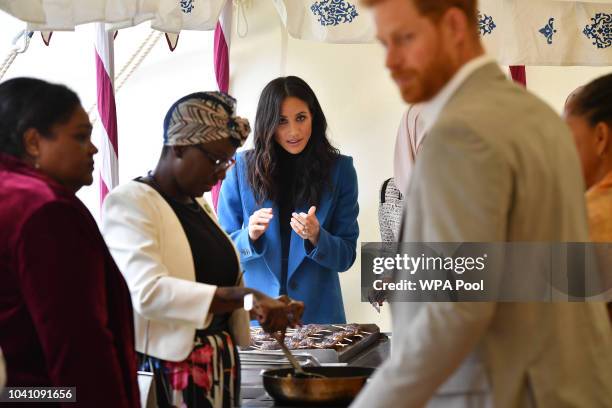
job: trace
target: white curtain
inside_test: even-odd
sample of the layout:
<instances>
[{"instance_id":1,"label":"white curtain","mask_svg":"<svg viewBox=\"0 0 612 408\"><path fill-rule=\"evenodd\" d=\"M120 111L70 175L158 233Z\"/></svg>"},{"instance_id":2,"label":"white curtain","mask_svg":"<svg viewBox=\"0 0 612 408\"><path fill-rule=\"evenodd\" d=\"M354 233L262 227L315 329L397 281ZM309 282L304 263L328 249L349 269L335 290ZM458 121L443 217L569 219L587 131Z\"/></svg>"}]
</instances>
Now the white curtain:
<instances>
[{"instance_id":1,"label":"white curtain","mask_svg":"<svg viewBox=\"0 0 612 408\"><path fill-rule=\"evenodd\" d=\"M213 30L226 0L0 0L0 9L28 23L31 30L44 31L73 30L76 25L92 22L102 22L111 23L114 28L121 28L139 24L150 19L152 28L166 32L177 33L183 30Z\"/></svg>"},{"instance_id":2,"label":"white curtain","mask_svg":"<svg viewBox=\"0 0 612 408\"><path fill-rule=\"evenodd\" d=\"M481 0L479 21L481 36L489 53L496 57L501 64L510 65L612 65L612 0L603 3L567 1L527 0Z\"/></svg>"},{"instance_id":3,"label":"white curtain","mask_svg":"<svg viewBox=\"0 0 612 408\"><path fill-rule=\"evenodd\" d=\"M294 38L321 42L338 43L367 43L375 40L375 28L370 11L365 7L360 5L360 0L273 0L282 21L289 33Z\"/></svg>"},{"instance_id":4,"label":"white curtain","mask_svg":"<svg viewBox=\"0 0 612 408\"><path fill-rule=\"evenodd\" d=\"M488 52L506 65L612 65L612 0L600 0L596 2L549 0L479 0L479 30ZM109 28L116 29L150 20L153 28L163 32L178 33L182 30L212 30L215 26L224 3L232 0L0 0L0 9L30 23L30 29L40 31L71 30L78 24L95 21L104 21L113 25ZM367 43L375 40L375 28L370 10L362 6L358 0L272 0L287 31L294 38L321 42L344 43Z\"/></svg>"}]
</instances>

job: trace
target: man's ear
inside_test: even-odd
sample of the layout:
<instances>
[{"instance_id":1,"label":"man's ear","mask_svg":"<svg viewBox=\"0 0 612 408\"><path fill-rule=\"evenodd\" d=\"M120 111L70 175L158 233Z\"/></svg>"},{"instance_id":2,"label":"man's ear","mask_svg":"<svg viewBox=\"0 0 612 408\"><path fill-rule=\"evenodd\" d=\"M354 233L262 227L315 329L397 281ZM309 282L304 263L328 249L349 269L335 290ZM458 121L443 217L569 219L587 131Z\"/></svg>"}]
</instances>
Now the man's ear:
<instances>
[{"instance_id":1,"label":"man's ear","mask_svg":"<svg viewBox=\"0 0 612 408\"><path fill-rule=\"evenodd\" d=\"M41 136L38 130L34 128L28 128L24 133L22 138L25 154L30 157L36 159L40 156L40 140Z\"/></svg>"},{"instance_id":2,"label":"man's ear","mask_svg":"<svg viewBox=\"0 0 612 408\"><path fill-rule=\"evenodd\" d=\"M612 129L607 122L599 122L596 126L595 133L596 143L595 147L597 155L601 156L611 148L612 138Z\"/></svg>"},{"instance_id":3,"label":"man's ear","mask_svg":"<svg viewBox=\"0 0 612 408\"><path fill-rule=\"evenodd\" d=\"M441 26L446 30L447 39L455 46L464 41L467 37L472 35L473 29L468 22L467 17L463 11L456 7L450 7L444 14L440 22Z\"/></svg>"}]
</instances>

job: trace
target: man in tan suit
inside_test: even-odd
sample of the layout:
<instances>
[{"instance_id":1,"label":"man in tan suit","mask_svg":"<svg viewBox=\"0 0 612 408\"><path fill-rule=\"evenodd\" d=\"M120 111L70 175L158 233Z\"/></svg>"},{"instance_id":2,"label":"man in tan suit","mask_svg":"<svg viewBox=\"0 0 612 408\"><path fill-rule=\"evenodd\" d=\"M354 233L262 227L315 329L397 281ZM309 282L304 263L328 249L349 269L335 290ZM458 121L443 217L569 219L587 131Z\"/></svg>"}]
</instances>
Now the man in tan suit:
<instances>
[{"instance_id":1,"label":"man in tan suit","mask_svg":"<svg viewBox=\"0 0 612 408\"><path fill-rule=\"evenodd\" d=\"M407 103L424 102L423 115L427 134L404 203L411 210L405 214L403 240L414 242L489 242L510 241L571 242L588 240L580 165L568 130L559 117L540 100L507 80L496 64L486 57L478 36L476 0L371 0L379 39L386 48L386 64ZM397 303L392 304L393 328L391 357L380 368L353 406L360 408L385 407L583 407L612 407L612 336L603 303Z\"/></svg>"}]
</instances>

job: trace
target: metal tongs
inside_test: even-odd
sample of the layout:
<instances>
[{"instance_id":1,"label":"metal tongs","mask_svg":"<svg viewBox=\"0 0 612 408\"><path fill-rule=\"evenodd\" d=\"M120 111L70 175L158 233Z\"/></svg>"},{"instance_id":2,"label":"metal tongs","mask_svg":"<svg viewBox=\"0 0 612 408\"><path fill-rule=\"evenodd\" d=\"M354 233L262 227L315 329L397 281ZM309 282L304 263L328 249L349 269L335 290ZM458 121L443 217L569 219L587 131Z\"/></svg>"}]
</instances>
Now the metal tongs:
<instances>
[{"instance_id":1,"label":"metal tongs","mask_svg":"<svg viewBox=\"0 0 612 408\"><path fill-rule=\"evenodd\" d=\"M280 346L285 356L293 367L295 376L297 378L327 378L324 375L316 373L305 372L297 360L293 355L284 342L278 334L274 334L273 336Z\"/></svg>"}]
</instances>

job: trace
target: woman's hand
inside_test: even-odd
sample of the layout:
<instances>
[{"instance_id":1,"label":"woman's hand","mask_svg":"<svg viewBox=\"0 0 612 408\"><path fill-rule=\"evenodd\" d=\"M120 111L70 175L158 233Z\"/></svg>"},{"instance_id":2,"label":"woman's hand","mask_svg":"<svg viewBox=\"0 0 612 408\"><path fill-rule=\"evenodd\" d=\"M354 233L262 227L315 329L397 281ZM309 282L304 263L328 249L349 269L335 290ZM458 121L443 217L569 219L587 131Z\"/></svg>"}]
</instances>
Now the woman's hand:
<instances>
[{"instance_id":1,"label":"woman's hand","mask_svg":"<svg viewBox=\"0 0 612 408\"><path fill-rule=\"evenodd\" d=\"M301 319L304 309L304 303L301 301L297 301L291 298L286 295L281 295L276 299L286 304L289 313L288 317L290 321L290 326L294 327L302 324Z\"/></svg>"},{"instance_id":2,"label":"woman's hand","mask_svg":"<svg viewBox=\"0 0 612 408\"><path fill-rule=\"evenodd\" d=\"M303 312L304 306L303 302L294 301L285 296L275 299L261 293L254 293L254 306L251 312L261 325L264 330L270 333L282 332L283 336L287 327L294 327L299 324Z\"/></svg>"},{"instance_id":3,"label":"woman's hand","mask_svg":"<svg viewBox=\"0 0 612 408\"><path fill-rule=\"evenodd\" d=\"M256 241L263 235L270 225L270 221L273 217L272 208L263 208L256 211L249 217L248 232L249 236L252 241Z\"/></svg>"},{"instance_id":4,"label":"woman's hand","mask_svg":"<svg viewBox=\"0 0 612 408\"><path fill-rule=\"evenodd\" d=\"M320 233L320 225L316 216L316 207L312 206L307 213L293 213L292 218L290 223L293 230L301 237L310 241L313 246L317 246Z\"/></svg>"}]
</instances>

